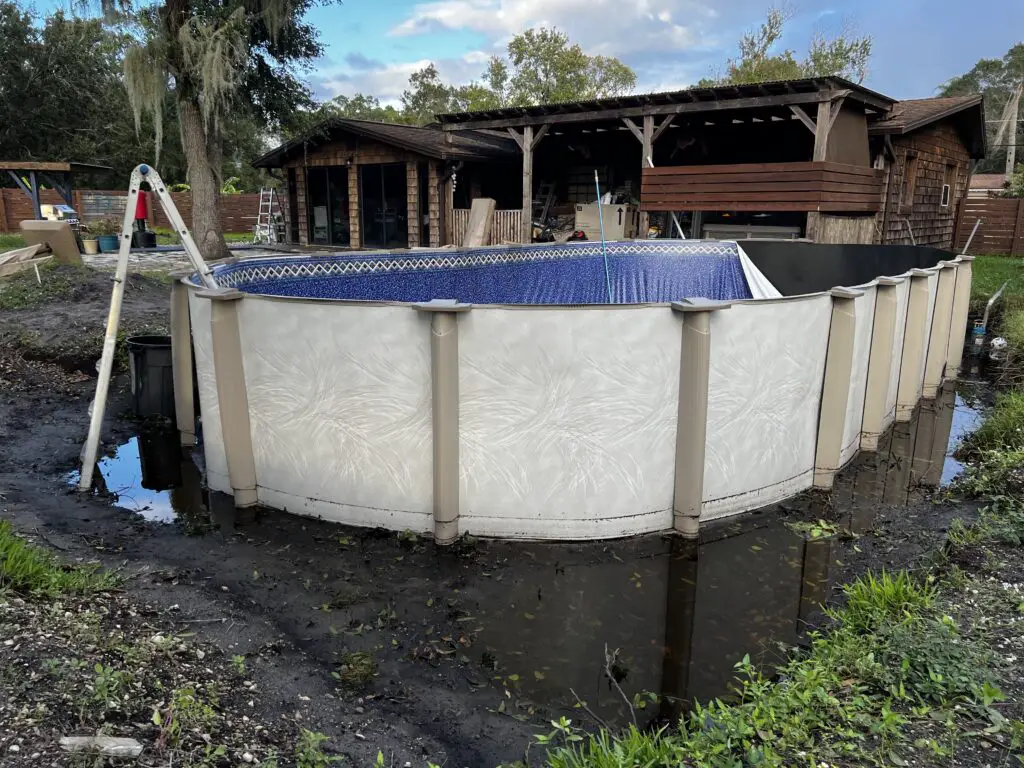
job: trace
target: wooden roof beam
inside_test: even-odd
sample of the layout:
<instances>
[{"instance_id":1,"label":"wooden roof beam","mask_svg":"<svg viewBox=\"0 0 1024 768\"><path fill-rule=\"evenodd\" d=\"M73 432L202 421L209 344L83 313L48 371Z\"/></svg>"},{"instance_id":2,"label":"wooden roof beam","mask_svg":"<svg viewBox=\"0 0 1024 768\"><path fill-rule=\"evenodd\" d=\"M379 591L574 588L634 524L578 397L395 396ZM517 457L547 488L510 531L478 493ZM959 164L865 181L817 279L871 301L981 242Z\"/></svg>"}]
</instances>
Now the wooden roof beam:
<instances>
[{"instance_id":1,"label":"wooden roof beam","mask_svg":"<svg viewBox=\"0 0 1024 768\"><path fill-rule=\"evenodd\" d=\"M633 135L643 144L644 142L644 138L642 133L638 126L628 117L623 117L623 122Z\"/></svg>"},{"instance_id":2,"label":"wooden roof beam","mask_svg":"<svg viewBox=\"0 0 1024 768\"><path fill-rule=\"evenodd\" d=\"M529 114L516 117L488 120L468 120L441 124L442 130L497 129L552 122L559 123L604 121L640 117L647 115L667 115L749 109L821 102L851 95L850 90L832 90L787 94L781 94L712 101L697 101L674 104L650 104L641 106L565 113L560 115L542 114Z\"/></svg>"}]
</instances>

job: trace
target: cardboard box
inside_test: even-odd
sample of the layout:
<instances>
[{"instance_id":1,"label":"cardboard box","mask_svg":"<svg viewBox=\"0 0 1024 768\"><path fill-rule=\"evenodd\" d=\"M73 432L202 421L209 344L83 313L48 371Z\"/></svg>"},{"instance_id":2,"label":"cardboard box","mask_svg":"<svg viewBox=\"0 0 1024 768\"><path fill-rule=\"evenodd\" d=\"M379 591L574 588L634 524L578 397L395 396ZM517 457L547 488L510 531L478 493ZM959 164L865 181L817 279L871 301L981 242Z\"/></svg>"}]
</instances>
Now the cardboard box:
<instances>
[{"instance_id":1,"label":"cardboard box","mask_svg":"<svg viewBox=\"0 0 1024 768\"><path fill-rule=\"evenodd\" d=\"M632 239L636 238L639 225L639 212L635 206L626 204L600 204L596 203L576 204L575 229L583 231L589 240L601 241L601 227L600 216L603 212L605 240L611 241Z\"/></svg>"}]
</instances>

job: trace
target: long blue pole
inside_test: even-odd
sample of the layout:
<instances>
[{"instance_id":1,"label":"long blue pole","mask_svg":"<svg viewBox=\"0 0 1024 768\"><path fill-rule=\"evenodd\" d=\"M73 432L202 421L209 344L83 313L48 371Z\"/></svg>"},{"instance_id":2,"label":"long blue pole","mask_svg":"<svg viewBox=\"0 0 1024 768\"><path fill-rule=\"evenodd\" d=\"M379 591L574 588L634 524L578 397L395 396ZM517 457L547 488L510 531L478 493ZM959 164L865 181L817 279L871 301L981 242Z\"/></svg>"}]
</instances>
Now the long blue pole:
<instances>
[{"instance_id":1,"label":"long blue pole","mask_svg":"<svg viewBox=\"0 0 1024 768\"><path fill-rule=\"evenodd\" d=\"M609 304L614 304L610 275L606 243L605 231L603 217L603 208L599 183L598 172L596 168L594 172L600 225L602 247L608 300Z\"/></svg>"}]
</instances>

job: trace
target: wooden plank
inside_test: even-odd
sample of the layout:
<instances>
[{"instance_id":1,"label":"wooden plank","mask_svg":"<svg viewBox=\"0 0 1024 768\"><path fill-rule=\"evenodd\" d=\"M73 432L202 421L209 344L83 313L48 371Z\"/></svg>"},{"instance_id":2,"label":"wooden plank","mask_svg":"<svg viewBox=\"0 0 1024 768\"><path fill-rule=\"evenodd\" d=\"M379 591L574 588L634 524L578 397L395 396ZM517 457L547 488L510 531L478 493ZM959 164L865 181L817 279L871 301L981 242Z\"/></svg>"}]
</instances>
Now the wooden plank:
<instances>
[{"instance_id":1,"label":"wooden plank","mask_svg":"<svg viewBox=\"0 0 1024 768\"><path fill-rule=\"evenodd\" d=\"M815 123L815 138L812 159L815 161L825 161L827 154L827 147L828 139L831 127L829 102L825 101L818 102L817 113L817 119Z\"/></svg>"},{"instance_id":2,"label":"wooden plank","mask_svg":"<svg viewBox=\"0 0 1024 768\"><path fill-rule=\"evenodd\" d=\"M67 172L71 172L71 164L67 162L22 162L0 161L0 170L25 171L38 171Z\"/></svg>"},{"instance_id":3,"label":"wooden plank","mask_svg":"<svg viewBox=\"0 0 1024 768\"><path fill-rule=\"evenodd\" d=\"M441 129L447 131L474 129L498 129L548 123L558 124L615 120L627 117L640 117L644 115L670 115L717 112L813 103L850 95L850 90L826 90L807 93L794 93L731 99L720 101L698 101L661 105L646 105L633 107L602 109L574 113L525 115L508 118L471 120L441 124Z\"/></svg>"},{"instance_id":4,"label":"wooden plank","mask_svg":"<svg viewBox=\"0 0 1024 768\"><path fill-rule=\"evenodd\" d=\"M645 175L679 175L721 173L774 173L786 171L823 171L881 178L882 171L870 167L823 161L805 161L801 162L759 163L703 165L667 166L645 169Z\"/></svg>"},{"instance_id":5,"label":"wooden plank","mask_svg":"<svg viewBox=\"0 0 1024 768\"><path fill-rule=\"evenodd\" d=\"M542 125L536 132L531 143L531 150L535 150L541 140L548 132L551 126L550 123Z\"/></svg>"},{"instance_id":6,"label":"wooden plank","mask_svg":"<svg viewBox=\"0 0 1024 768\"><path fill-rule=\"evenodd\" d=\"M760 192L769 193L773 191L849 192L853 193L879 195L881 191L879 185L857 185L817 180L800 182L750 183L746 182L736 183L700 182L680 184L642 185L640 193L644 196L671 193L719 192Z\"/></svg>"},{"instance_id":7,"label":"wooden plank","mask_svg":"<svg viewBox=\"0 0 1024 768\"><path fill-rule=\"evenodd\" d=\"M723 210L757 212L807 212L815 210L822 212L851 213L875 213L881 208L879 204L862 204L822 203L818 204L793 202L760 203L748 202L725 205L719 202L711 203L700 201L689 201L684 204L649 203L641 200L640 209L650 211L672 211L687 210L718 211Z\"/></svg>"},{"instance_id":8,"label":"wooden plank","mask_svg":"<svg viewBox=\"0 0 1024 768\"><path fill-rule=\"evenodd\" d=\"M718 201L724 202L735 201L787 201L858 202L869 203L874 202L881 206L881 199L875 194L857 194L805 191L778 192L772 191L761 193L755 192L737 193L731 192L724 192L666 194L649 196L645 195L641 199L662 202L676 202L684 199L689 200Z\"/></svg>"},{"instance_id":9,"label":"wooden plank","mask_svg":"<svg viewBox=\"0 0 1024 768\"><path fill-rule=\"evenodd\" d=\"M670 115L665 117L655 130L651 140L653 145L660 137L673 123L675 119L676 115Z\"/></svg>"},{"instance_id":10,"label":"wooden plank","mask_svg":"<svg viewBox=\"0 0 1024 768\"><path fill-rule=\"evenodd\" d=\"M479 247L488 244L491 232L496 202L490 198L476 198L472 201L463 244L468 247Z\"/></svg>"},{"instance_id":11,"label":"wooden plank","mask_svg":"<svg viewBox=\"0 0 1024 768\"><path fill-rule=\"evenodd\" d=\"M623 122L633 135L643 144L645 140L640 129L629 117L623 118Z\"/></svg>"},{"instance_id":12,"label":"wooden plank","mask_svg":"<svg viewBox=\"0 0 1024 768\"><path fill-rule=\"evenodd\" d=\"M802 107L798 105L790 105L789 107L792 113L809 129L812 134L816 134L816 127L814 122Z\"/></svg>"}]
</instances>

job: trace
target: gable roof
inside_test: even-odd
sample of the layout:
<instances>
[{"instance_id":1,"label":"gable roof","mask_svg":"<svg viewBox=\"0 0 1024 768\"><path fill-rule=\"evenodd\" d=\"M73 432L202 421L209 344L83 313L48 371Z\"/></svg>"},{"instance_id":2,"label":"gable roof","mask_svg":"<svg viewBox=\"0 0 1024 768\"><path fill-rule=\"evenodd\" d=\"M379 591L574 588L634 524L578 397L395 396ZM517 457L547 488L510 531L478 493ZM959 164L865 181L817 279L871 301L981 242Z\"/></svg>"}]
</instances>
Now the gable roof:
<instances>
[{"instance_id":1,"label":"gable roof","mask_svg":"<svg viewBox=\"0 0 1024 768\"><path fill-rule=\"evenodd\" d=\"M482 131L465 131L445 133L434 127L423 127L348 118L329 118L316 126L306 134L283 144L265 154L253 162L254 167L278 167L288 158L302 151L305 146L328 143L340 133L361 136L437 159L477 160L513 159L519 157L519 148L511 138Z\"/></svg>"},{"instance_id":2,"label":"gable roof","mask_svg":"<svg viewBox=\"0 0 1024 768\"><path fill-rule=\"evenodd\" d=\"M956 118L965 135L965 140L972 157L977 158L983 157L985 153L985 127L983 101L980 93L966 96L905 100L896 103L893 108L886 116L869 124L869 135L901 135L913 132L945 119Z\"/></svg>"}]
</instances>

